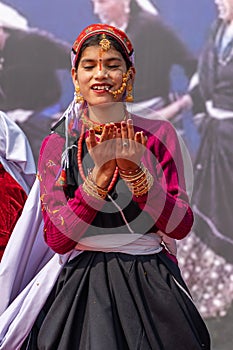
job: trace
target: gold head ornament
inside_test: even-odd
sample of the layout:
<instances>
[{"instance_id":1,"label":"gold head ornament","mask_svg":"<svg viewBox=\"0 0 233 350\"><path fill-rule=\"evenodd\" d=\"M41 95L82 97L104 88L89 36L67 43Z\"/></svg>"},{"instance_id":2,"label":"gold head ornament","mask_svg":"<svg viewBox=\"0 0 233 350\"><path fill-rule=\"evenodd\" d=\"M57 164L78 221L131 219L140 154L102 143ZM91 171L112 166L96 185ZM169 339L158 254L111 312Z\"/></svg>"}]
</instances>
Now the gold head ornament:
<instances>
[{"instance_id":1,"label":"gold head ornament","mask_svg":"<svg viewBox=\"0 0 233 350\"><path fill-rule=\"evenodd\" d=\"M100 40L99 45L100 45L102 50L104 51L108 51L111 47L111 43L107 38L106 40L106 35L104 34L102 34L102 39Z\"/></svg>"}]
</instances>

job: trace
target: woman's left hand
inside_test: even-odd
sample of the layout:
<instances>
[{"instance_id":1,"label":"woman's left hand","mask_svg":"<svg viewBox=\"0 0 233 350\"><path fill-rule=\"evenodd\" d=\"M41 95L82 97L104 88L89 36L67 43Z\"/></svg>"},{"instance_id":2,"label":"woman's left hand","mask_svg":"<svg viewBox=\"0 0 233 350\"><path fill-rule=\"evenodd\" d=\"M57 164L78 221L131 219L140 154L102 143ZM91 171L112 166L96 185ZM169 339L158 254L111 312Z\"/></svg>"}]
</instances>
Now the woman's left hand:
<instances>
[{"instance_id":1,"label":"woman's left hand","mask_svg":"<svg viewBox=\"0 0 233 350\"><path fill-rule=\"evenodd\" d=\"M119 169L126 171L133 171L137 169L140 164L141 158L144 153L147 142L147 137L143 131L137 132L135 133L132 119L128 119L126 123L124 120L121 124L121 128L117 130L116 139L116 163Z\"/></svg>"}]
</instances>

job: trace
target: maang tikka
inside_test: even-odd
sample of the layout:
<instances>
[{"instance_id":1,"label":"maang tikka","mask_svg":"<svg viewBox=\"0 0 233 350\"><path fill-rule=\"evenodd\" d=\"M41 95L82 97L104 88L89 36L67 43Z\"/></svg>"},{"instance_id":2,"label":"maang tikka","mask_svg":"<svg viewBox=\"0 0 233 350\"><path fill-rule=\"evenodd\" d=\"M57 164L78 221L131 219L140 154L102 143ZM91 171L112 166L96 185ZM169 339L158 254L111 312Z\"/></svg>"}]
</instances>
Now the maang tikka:
<instances>
[{"instance_id":1,"label":"maang tikka","mask_svg":"<svg viewBox=\"0 0 233 350\"><path fill-rule=\"evenodd\" d=\"M101 51L108 51L111 47L111 42L107 39L105 34L102 34L101 38L102 36L102 38L99 43L99 44L101 47Z\"/></svg>"}]
</instances>

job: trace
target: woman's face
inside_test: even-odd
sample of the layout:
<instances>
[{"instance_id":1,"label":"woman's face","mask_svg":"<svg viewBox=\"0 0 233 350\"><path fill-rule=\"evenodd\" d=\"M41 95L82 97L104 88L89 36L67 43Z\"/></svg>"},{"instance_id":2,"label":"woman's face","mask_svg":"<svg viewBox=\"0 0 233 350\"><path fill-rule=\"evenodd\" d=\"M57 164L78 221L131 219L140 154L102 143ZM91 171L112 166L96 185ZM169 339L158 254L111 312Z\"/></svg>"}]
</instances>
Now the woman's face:
<instances>
[{"instance_id":1,"label":"woman's face","mask_svg":"<svg viewBox=\"0 0 233 350\"><path fill-rule=\"evenodd\" d=\"M232 21L233 19L233 0L215 0L215 3L217 6L219 14L219 18L223 19L225 21Z\"/></svg>"},{"instance_id":2,"label":"woman's face","mask_svg":"<svg viewBox=\"0 0 233 350\"><path fill-rule=\"evenodd\" d=\"M122 55L116 49L112 48L100 55L100 46L90 46L85 49L82 54L78 66L77 70L72 69L72 76L74 85L78 84L82 95L89 105L94 105L112 102L122 101L123 92L115 98L113 96L109 91L110 90L114 91L119 89L122 84L123 74L127 72L126 64Z\"/></svg>"}]
</instances>

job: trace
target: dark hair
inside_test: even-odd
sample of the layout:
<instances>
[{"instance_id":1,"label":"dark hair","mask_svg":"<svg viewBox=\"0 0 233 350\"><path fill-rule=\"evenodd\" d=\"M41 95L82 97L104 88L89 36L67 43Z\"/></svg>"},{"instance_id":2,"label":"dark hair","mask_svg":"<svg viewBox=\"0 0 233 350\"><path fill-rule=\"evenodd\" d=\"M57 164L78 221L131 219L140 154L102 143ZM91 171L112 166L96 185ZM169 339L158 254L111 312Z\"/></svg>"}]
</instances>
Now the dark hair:
<instances>
[{"instance_id":1,"label":"dark hair","mask_svg":"<svg viewBox=\"0 0 233 350\"><path fill-rule=\"evenodd\" d=\"M100 41L102 38L102 34L97 34L87 39L82 46L79 52L79 54L75 64L75 68L77 69L79 63L83 52L87 47L94 46L98 46ZM106 34L106 39L108 39L113 47L119 52L120 52L124 59L126 64L128 70L132 65L132 63L129 58L121 44L113 37L111 36Z\"/></svg>"}]
</instances>

